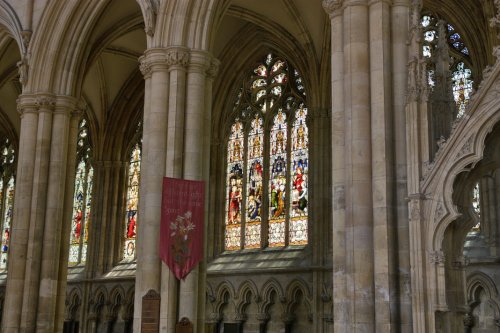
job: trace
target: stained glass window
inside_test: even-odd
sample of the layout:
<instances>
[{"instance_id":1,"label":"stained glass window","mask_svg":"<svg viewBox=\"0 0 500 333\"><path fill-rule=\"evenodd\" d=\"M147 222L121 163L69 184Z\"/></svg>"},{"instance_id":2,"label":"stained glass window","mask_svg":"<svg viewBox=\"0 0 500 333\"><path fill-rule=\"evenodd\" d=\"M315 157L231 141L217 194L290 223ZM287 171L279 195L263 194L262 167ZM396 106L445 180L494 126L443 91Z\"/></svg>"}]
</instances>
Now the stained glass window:
<instances>
[{"instance_id":1,"label":"stained glass window","mask_svg":"<svg viewBox=\"0 0 500 333\"><path fill-rule=\"evenodd\" d=\"M141 158L142 146L141 142L137 142L133 147L130 156L128 170L127 195L126 200L126 209L124 231L124 238L123 259L134 259L136 256L136 243L137 225L138 221L137 217L139 196L140 173L141 165Z\"/></svg>"},{"instance_id":2,"label":"stained glass window","mask_svg":"<svg viewBox=\"0 0 500 333\"><path fill-rule=\"evenodd\" d=\"M68 261L71 266L85 263L87 254L88 234L91 224L92 215L91 215L93 180L93 168L91 164L92 152L88 123L86 119L82 119L79 125L79 131L77 141L77 163L74 194L73 209L70 239L69 257Z\"/></svg>"},{"instance_id":3,"label":"stained glass window","mask_svg":"<svg viewBox=\"0 0 500 333\"><path fill-rule=\"evenodd\" d=\"M225 200L225 250L256 249L266 246L275 247L298 245L306 245L308 241L308 194L307 190L308 164L308 141L307 112L304 83L298 71L287 61L270 53L258 64L252 70L239 91L233 109L235 119L230 126L227 145Z\"/></svg>"},{"instance_id":4,"label":"stained glass window","mask_svg":"<svg viewBox=\"0 0 500 333\"><path fill-rule=\"evenodd\" d=\"M9 247L14 200L15 176L15 152L10 140L6 139L0 140L0 211L1 233L0 270L6 270L7 268Z\"/></svg>"},{"instance_id":5,"label":"stained glass window","mask_svg":"<svg viewBox=\"0 0 500 333\"><path fill-rule=\"evenodd\" d=\"M469 50L462 39L462 37L451 24L445 22L431 15L424 15L421 20L421 25L423 32L423 56L432 59L435 55L439 40L439 26L445 31L447 45L448 45L450 60L451 82L450 82L456 107L456 117L461 117L464 113L467 106L473 90L473 86L472 71L466 63L470 63L470 57ZM428 71L428 76L429 88L434 88L436 84L436 72L431 62Z\"/></svg>"},{"instance_id":6,"label":"stained glass window","mask_svg":"<svg viewBox=\"0 0 500 333\"><path fill-rule=\"evenodd\" d=\"M478 223L473 227L474 232L475 231L479 231L480 229L480 220L481 216L480 201L480 187L479 183L476 183L472 191L472 209L479 219Z\"/></svg>"}]
</instances>

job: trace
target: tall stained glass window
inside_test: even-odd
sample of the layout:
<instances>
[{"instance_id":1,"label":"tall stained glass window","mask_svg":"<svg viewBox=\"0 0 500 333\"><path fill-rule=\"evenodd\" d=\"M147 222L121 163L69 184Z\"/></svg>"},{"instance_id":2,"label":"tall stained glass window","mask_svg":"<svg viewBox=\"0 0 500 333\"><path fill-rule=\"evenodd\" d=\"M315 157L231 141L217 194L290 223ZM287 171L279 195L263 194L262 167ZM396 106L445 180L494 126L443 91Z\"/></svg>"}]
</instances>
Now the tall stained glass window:
<instances>
[{"instance_id":1,"label":"tall stained glass window","mask_svg":"<svg viewBox=\"0 0 500 333\"><path fill-rule=\"evenodd\" d=\"M470 57L469 50L462 39L462 36L456 30L454 26L439 19L432 15L427 14L422 16L421 25L423 32L423 56L432 59L436 54L440 36L439 29L443 29L450 58L451 88L456 106L456 116L460 117L464 114L466 106L468 105L473 89L473 84L472 71L470 67ZM431 64L428 70L429 85L432 89L436 83L436 71Z\"/></svg>"},{"instance_id":2,"label":"tall stained glass window","mask_svg":"<svg viewBox=\"0 0 500 333\"><path fill-rule=\"evenodd\" d=\"M0 139L0 217L1 233L0 270L6 270L7 266L11 229L11 225L13 213L15 180L15 151L13 146L9 139Z\"/></svg>"},{"instance_id":3,"label":"tall stained glass window","mask_svg":"<svg viewBox=\"0 0 500 333\"><path fill-rule=\"evenodd\" d=\"M481 227L480 219L481 217L480 190L480 186L478 181L474 186L472 190L472 208L474 212L477 216L478 218L478 222L473 228L474 231L480 231Z\"/></svg>"},{"instance_id":4,"label":"tall stained glass window","mask_svg":"<svg viewBox=\"0 0 500 333\"><path fill-rule=\"evenodd\" d=\"M87 254L88 234L91 224L92 217L91 212L92 200L93 178L94 171L91 164L92 152L88 122L85 118L79 123L79 131L77 141L77 163L74 194L72 221L70 238L69 263L71 266L85 263Z\"/></svg>"},{"instance_id":5,"label":"tall stained glass window","mask_svg":"<svg viewBox=\"0 0 500 333\"><path fill-rule=\"evenodd\" d=\"M265 247L278 247L298 245L306 245L308 241L308 137L306 95L303 82L299 73L287 60L270 53L258 64L244 81L234 104L234 120L230 126L227 144L225 202L225 250L257 249Z\"/></svg>"},{"instance_id":6,"label":"tall stained glass window","mask_svg":"<svg viewBox=\"0 0 500 333\"><path fill-rule=\"evenodd\" d=\"M140 172L142 147L141 140L133 146L130 155L127 175L128 179L127 184L126 209L124 227L124 238L123 259L134 259L136 256L136 243L137 225L138 221L137 217L139 196Z\"/></svg>"}]
</instances>

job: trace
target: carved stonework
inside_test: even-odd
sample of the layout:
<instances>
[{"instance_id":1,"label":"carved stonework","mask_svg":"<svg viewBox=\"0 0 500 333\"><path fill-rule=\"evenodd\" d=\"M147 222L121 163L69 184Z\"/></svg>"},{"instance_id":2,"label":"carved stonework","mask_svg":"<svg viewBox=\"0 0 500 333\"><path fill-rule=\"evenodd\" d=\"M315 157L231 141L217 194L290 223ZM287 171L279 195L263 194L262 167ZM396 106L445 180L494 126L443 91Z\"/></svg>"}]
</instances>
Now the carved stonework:
<instances>
[{"instance_id":1,"label":"carved stonework","mask_svg":"<svg viewBox=\"0 0 500 333\"><path fill-rule=\"evenodd\" d=\"M209 314L208 317L207 321L210 323L218 323L221 319L221 317L219 313L213 312Z\"/></svg>"},{"instance_id":2,"label":"carved stonework","mask_svg":"<svg viewBox=\"0 0 500 333\"><path fill-rule=\"evenodd\" d=\"M342 0L323 0L322 3L323 7L327 14L328 14L331 16L335 14L342 6Z\"/></svg>"},{"instance_id":3,"label":"carved stonework","mask_svg":"<svg viewBox=\"0 0 500 333\"><path fill-rule=\"evenodd\" d=\"M56 100L55 102L55 98L47 96L40 96L36 98L36 103L35 101L36 106L38 109L53 110L55 106Z\"/></svg>"},{"instance_id":4,"label":"carved stonework","mask_svg":"<svg viewBox=\"0 0 500 333\"><path fill-rule=\"evenodd\" d=\"M234 322L243 322L247 320L247 318L245 314L237 313L233 313L231 317L231 318L233 321Z\"/></svg>"},{"instance_id":5,"label":"carved stonework","mask_svg":"<svg viewBox=\"0 0 500 333\"><path fill-rule=\"evenodd\" d=\"M216 59L212 59L208 68L206 72L207 76L209 79L213 79L216 77L219 70L220 63L221 62Z\"/></svg>"},{"instance_id":6,"label":"carved stonework","mask_svg":"<svg viewBox=\"0 0 500 333\"><path fill-rule=\"evenodd\" d=\"M21 32L21 36L24 48L27 50L29 46L32 34L32 31L28 30L24 30L22 31Z\"/></svg>"},{"instance_id":7,"label":"carved stonework","mask_svg":"<svg viewBox=\"0 0 500 333\"><path fill-rule=\"evenodd\" d=\"M291 313L284 313L281 318L283 322L287 324L291 323L295 320L295 316Z\"/></svg>"},{"instance_id":8,"label":"carved stonework","mask_svg":"<svg viewBox=\"0 0 500 333\"><path fill-rule=\"evenodd\" d=\"M439 202L436 208L435 214L434 216L434 220L436 223L440 221L444 217L445 213L446 213L443 205L442 202Z\"/></svg>"},{"instance_id":9,"label":"carved stonework","mask_svg":"<svg viewBox=\"0 0 500 333\"><path fill-rule=\"evenodd\" d=\"M496 16L491 19L490 20L490 26L498 29L499 27L500 29L500 0L494 0L494 3L497 10ZM496 37L500 39L500 35Z\"/></svg>"},{"instance_id":10,"label":"carved stonework","mask_svg":"<svg viewBox=\"0 0 500 333\"><path fill-rule=\"evenodd\" d=\"M445 263L445 256L443 252L441 251L434 251L429 254L429 259L431 264L435 264L442 265Z\"/></svg>"},{"instance_id":11,"label":"carved stonework","mask_svg":"<svg viewBox=\"0 0 500 333\"><path fill-rule=\"evenodd\" d=\"M28 63L27 59L24 55L21 60L22 61L17 62L18 71L19 75L19 80L20 82L23 86L26 85L26 84L28 80L28 68L29 70Z\"/></svg>"},{"instance_id":12,"label":"carved stonework","mask_svg":"<svg viewBox=\"0 0 500 333\"><path fill-rule=\"evenodd\" d=\"M139 68L142 74L145 78L150 76L151 74L151 66L150 62L145 59L141 57L140 62Z\"/></svg>"},{"instance_id":13,"label":"carved stonework","mask_svg":"<svg viewBox=\"0 0 500 333\"><path fill-rule=\"evenodd\" d=\"M471 135L466 141L463 145L460 151L457 153L456 158L457 159L462 157L463 156L472 152L472 148L473 136Z\"/></svg>"},{"instance_id":14,"label":"carved stonework","mask_svg":"<svg viewBox=\"0 0 500 333\"><path fill-rule=\"evenodd\" d=\"M466 313L464 316L463 323L465 327L472 328L474 325L474 318L471 313Z\"/></svg>"},{"instance_id":15,"label":"carved stonework","mask_svg":"<svg viewBox=\"0 0 500 333\"><path fill-rule=\"evenodd\" d=\"M270 320L270 318L269 314L265 313L258 313L257 315L257 319L259 322L263 322L264 323Z\"/></svg>"},{"instance_id":16,"label":"carved stonework","mask_svg":"<svg viewBox=\"0 0 500 333\"><path fill-rule=\"evenodd\" d=\"M166 62L168 66L180 66L187 67L189 64L189 54L190 53L185 50L176 49L172 49L167 51L166 56Z\"/></svg>"},{"instance_id":17,"label":"carved stonework","mask_svg":"<svg viewBox=\"0 0 500 333\"><path fill-rule=\"evenodd\" d=\"M415 221L419 221L421 217L420 214L420 208L418 204L419 203L413 202L410 205L410 220Z\"/></svg>"}]
</instances>

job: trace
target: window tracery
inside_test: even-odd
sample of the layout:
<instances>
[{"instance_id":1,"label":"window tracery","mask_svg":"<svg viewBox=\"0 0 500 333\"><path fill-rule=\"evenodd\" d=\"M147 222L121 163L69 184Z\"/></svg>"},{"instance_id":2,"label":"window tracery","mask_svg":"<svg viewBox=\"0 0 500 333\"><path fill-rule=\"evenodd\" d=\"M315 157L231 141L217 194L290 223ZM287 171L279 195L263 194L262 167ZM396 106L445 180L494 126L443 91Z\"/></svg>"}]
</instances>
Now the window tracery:
<instances>
[{"instance_id":1,"label":"window tracery","mask_svg":"<svg viewBox=\"0 0 500 333\"><path fill-rule=\"evenodd\" d=\"M70 266L81 264L85 264L87 255L88 233L90 228L92 215L91 213L94 169L91 163L92 157L92 149L88 124L87 119L82 119L79 125L79 130L77 140L77 163L73 204L72 225L71 230L69 256L68 262Z\"/></svg>"},{"instance_id":2,"label":"window tracery","mask_svg":"<svg viewBox=\"0 0 500 333\"><path fill-rule=\"evenodd\" d=\"M233 109L235 117L227 140L225 214L225 250L254 249L266 246L277 247L292 245L306 245L308 240L308 151L307 108L305 104L305 91L303 81L298 71L291 66L288 61L269 52L262 62L256 65L249 78L245 80L239 92Z\"/></svg>"},{"instance_id":3,"label":"window tracery","mask_svg":"<svg viewBox=\"0 0 500 333\"><path fill-rule=\"evenodd\" d=\"M451 73L451 78L450 83L453 99L456 105L456 117L460 117L464 114L465 109L469 102L473 89L473 77L470 62L470 53L461 36L456 30L454 26L441 20L430 14L422 15L421 24L423 32L423 47L422 51L425 58L432 60L428 70L428 82L431 89L435 87L437 77L447 75L437 68L435 59L439 57L439 53L446 47L446 52L449 57L449 68L447 68ZM446 39L444 43L439 43L442 38Z\"/></svg>"},{"instance_id":4,"label":"window tracery","mask_svg":"<svg viewBox=\"0 0 500 333\"><path fill-rule=\"evenodd\" d=\"M5 138L6 139L0 140L0 215L1 235L0 270L7 270L9 246L14 203L15 179L15 150L10 140Z\"/></svg>"}]
</instances>

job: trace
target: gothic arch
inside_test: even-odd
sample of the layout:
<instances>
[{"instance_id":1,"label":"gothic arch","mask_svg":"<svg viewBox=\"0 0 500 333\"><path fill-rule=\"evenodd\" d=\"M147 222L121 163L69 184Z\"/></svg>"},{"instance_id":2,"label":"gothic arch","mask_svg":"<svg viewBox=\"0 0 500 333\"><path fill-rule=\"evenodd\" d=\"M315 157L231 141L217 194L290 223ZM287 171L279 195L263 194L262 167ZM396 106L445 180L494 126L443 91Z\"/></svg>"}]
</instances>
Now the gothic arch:
<instances>
[{"instance_id":1,"label":"gothic arch","mask_svg":"<svg viewBox=\"0 0 500 333\"><path fill-rule=\"evenodd\" d=\"M286 291L287 298L287 302L285 307L284 312L288 314L294 314L295 308L299 302L299 294L302 294L302 300L304 303L308 313L308 316L311 320L313 316L311 302L312 302L310 290L307 285L303 280L299 279L294 279L287 287L287 293Z\"/></svg>"},{"instance_id":2,"label":"gothic arch","mask_svg":"<svg viewBox=\"0 0 500 333\"><path fill-rule=\"evenodd\" d=\"M77 320L78 318L78 312L80 311L80 307L82 303L82 296L81 289L77 287L71 290L67 297L66 303L65 316L65 320Z\"/></svg>"},{"instance_id":3,"label":"gothic arch","mask_svg":"<svg viewBox=\"0 0 500 333\"><path fill-rule=\"evenodd\" d=\"M498 290L493 280L489 276L484 273L480 272L475 272L468 277L467 280L466 292L467 298L468 303L470 304L478 301L478 290L482 288L487 294L489 299L495 299L498 295ZM497 314L500 314L499 310L500 310L498 303L497 305Z\"/></svg>"},{"instance_id":4,"label":"gothic arch","mask_svg":"<svg viewBox=\"0 0 500 333\"><path fill-rule=\"evenodd\" d=\"M240 286L238 293L238 298L235 305L236 307L236 313L241 315L245 315L246 309L249 304L253 302L259 303L262 300L258 294L257 288L254 282L250 280L245 280Z\"/></svg>"},{"instance_id":5,"label":"gothic arch","mask_svg":"<svg viewBox=\"0 0 500 333\"><path fill-rule=\"evenodd\" d=\"M23 39L23 30L22 25L17 14L7 1L3 0L0 0L0 26L4 27L8 34L15 40L17 44L19 49L19 53L22 55L26 54L27 45Z\"/></svg>"},{"instance_id":6,"label":"gothic arch","mask_svg":"<svg viewBox=\"0 0 500 333\"><path fill-rule=\"evenodd\" d=\"M233 310L235 309L235 303L236 297L235 290L232 284L227 281L223 281L217 286L216 290L216 299L213 312L219 314L222 319L222 312L224 305L228 305L232 306Z\"/></svg>"},{"instance_id":7,"label":"gothic arch","mask_svg":"<svg viewBox=\"0 0 500 333\"><path fill-rule=\"evenodd\" d=\"M275 292L278 302L282 303L286 302L286 297L280 284L276 279L272 278L262 285L261 292L261 296L263 300L259 306L259 313L262 314L269 315L268 311L270 306L273 304L272 295Z\"/></svg>"}]
</instances>

